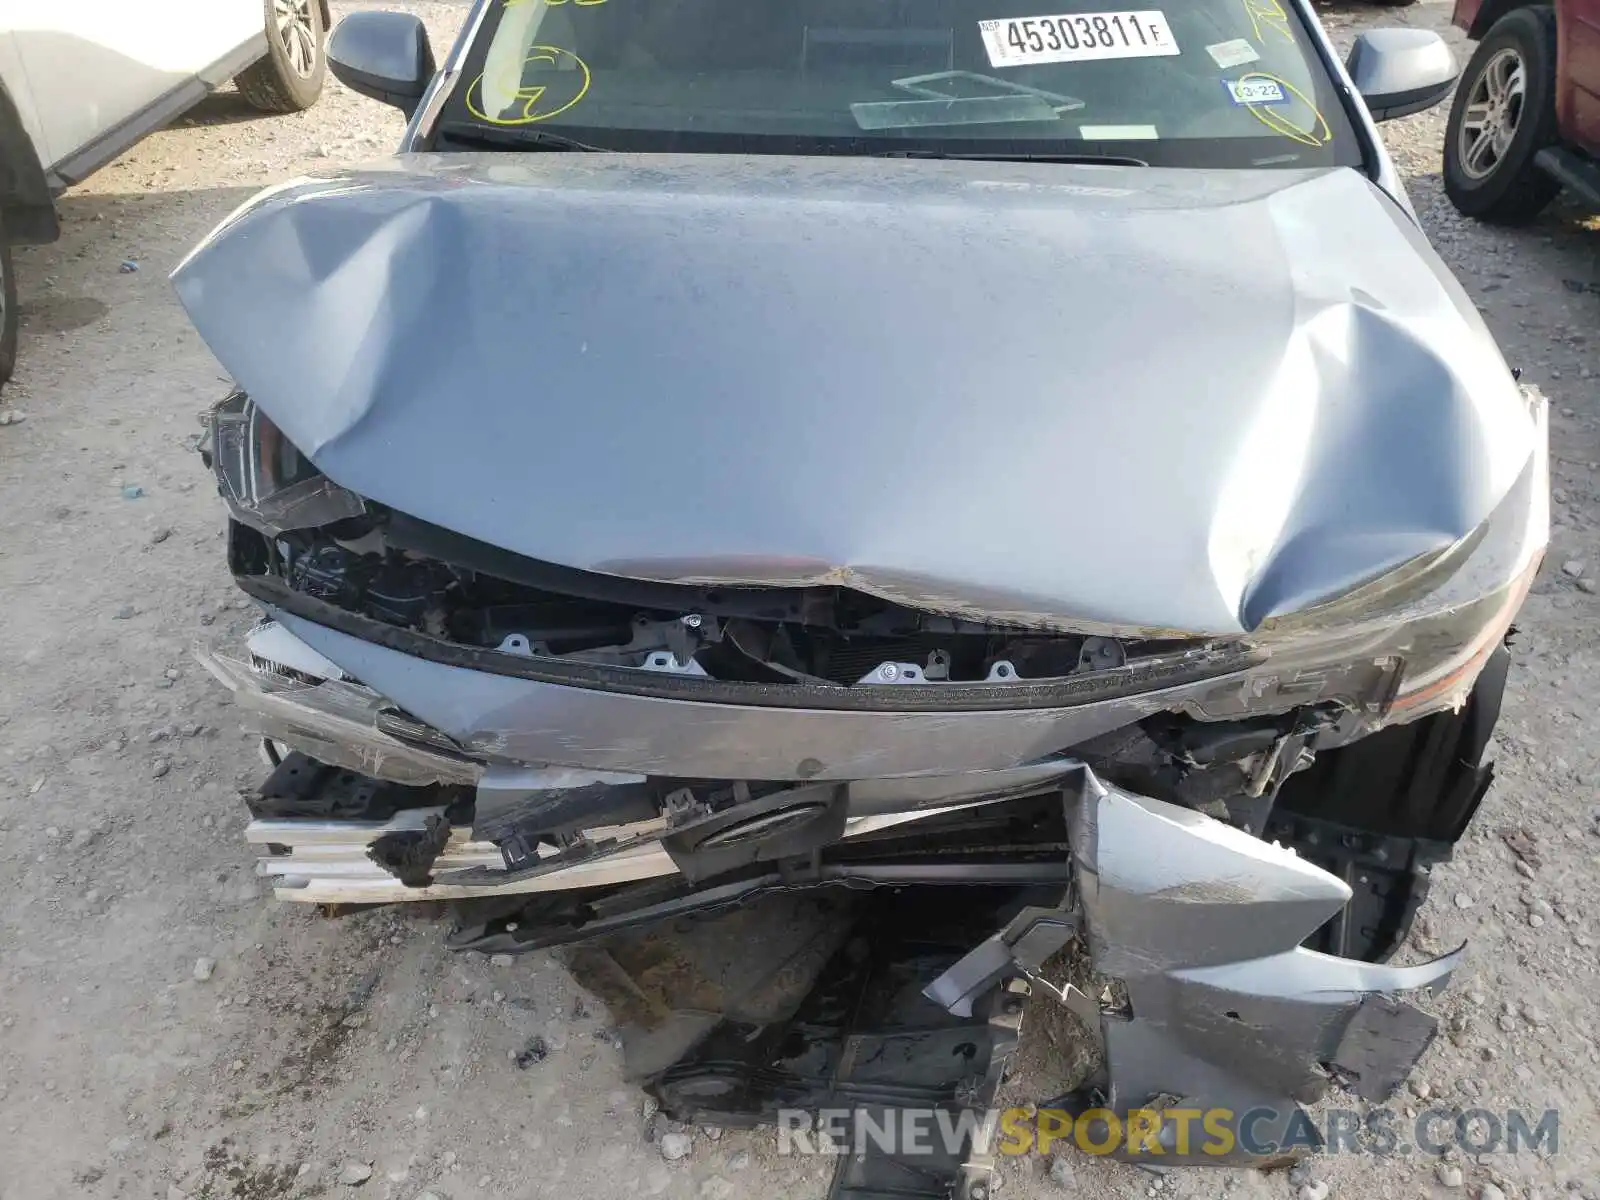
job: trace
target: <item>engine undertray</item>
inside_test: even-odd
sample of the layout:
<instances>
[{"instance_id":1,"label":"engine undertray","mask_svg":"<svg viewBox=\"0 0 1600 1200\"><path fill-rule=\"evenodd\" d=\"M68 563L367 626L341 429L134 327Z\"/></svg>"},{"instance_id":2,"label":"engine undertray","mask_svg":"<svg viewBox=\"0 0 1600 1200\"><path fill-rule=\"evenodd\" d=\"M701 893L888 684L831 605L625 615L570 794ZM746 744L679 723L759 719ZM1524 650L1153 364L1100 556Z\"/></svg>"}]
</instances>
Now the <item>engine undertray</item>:
<instances>
[{"instance_id":1,"label":"engine undertray","mask_svg":"<svg viewBox=\"0 0 1600 1200\"><path fill-rule=\"evenodd\" d=\"M924 987L1034 897L1033 889L971 887L880 889L865 894L773 895L751 906L657 930L606 937L572 950L568 963L576 979L603 999L620 1022L627 1068L676 1120L730 1126L773 1125L800 1138L780 1138L780 1149L801 1147L836 1155L830 1197L982 1200L991 1193L989 1146L972 1135L994 1104L1018 1038L1026 986L1014 979L989 992L969 1017L955 1016L923 994ZM800 1114L828 1114L888 1131L904 1130L907 1116L929 1125L932 1136L916 1146L900 1138L846 1140L831 1147ZM761 938L762 926L787 931L786 940ZM960 1131L947 1142L934 1127Z\"/></svg>"}]
</instances>

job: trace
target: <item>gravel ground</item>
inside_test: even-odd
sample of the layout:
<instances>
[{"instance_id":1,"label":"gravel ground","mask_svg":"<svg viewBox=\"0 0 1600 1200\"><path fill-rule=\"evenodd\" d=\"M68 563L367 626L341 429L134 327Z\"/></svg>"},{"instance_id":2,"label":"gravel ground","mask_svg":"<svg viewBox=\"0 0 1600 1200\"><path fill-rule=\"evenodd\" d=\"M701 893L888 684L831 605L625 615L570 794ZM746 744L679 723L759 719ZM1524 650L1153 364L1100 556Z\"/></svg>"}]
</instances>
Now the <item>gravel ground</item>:
<instances>
[{"instance_id":1,"label":"gravel ground","mask_svg":"<svg viewBox=\"0 0 1600 1200\"><path fill-rule=\"evenodd\" d=\"M194 454L195 415L221 394L225 376L188 327L165 278L189 246L259 185L383 151L400 131L398 117L332 85L310 115L260 120L222 93L64 198L62 241L19 254L25 326L22 369L2 401L26 419L0 428L0 986L0 1199L353 1196L406 1200L541 1196L822 1197L827 1166L777 1155L771 1134L666 1129L623 1082L604 1014L545 956L503 963L444 951L438 911L415 908L332 919L270 902L254 880L235 791L259 775L252 748L188 650L197 639L241 634L253 618L224 575L218 502ZM1426 229L1484 312L1511 361L1553 401L1554 550L1526 610L1498 748L1500 779L1454 863L1438 870L1433 896L1406 953L1420 957L1470 939L1469 963L1437 1006L1451 1027L1423 1062L1419 1092L1450 1105L1562 1110L1560 1153L1553 1155L1319 1159L1292 1176L1182 1170L1163 1177L1086 1158L1007 1163L1004 1184L1015 1195L1360 1197L1600 1195L1596 973L1600 902L1596 660L1600 567L1600 394L1592 342L1600 296L1600 241L1582 213L1560 208L1526 231L1491 231L1456 218L1438 184L1443 109L1385 127ZM1444 28L1448 7L1428 2L1406 10L1326 9L1336 36L1389 21ZM458 26L466 4L412 0L442 48ZM1052 1047L1036 1033L1026 1059L1046 1087ZM688 1133L690 1153L668 1163L661 1134ZM537 1035L550 1053L522 1070L512 1059Z\"/></svg>"}]
</instances>

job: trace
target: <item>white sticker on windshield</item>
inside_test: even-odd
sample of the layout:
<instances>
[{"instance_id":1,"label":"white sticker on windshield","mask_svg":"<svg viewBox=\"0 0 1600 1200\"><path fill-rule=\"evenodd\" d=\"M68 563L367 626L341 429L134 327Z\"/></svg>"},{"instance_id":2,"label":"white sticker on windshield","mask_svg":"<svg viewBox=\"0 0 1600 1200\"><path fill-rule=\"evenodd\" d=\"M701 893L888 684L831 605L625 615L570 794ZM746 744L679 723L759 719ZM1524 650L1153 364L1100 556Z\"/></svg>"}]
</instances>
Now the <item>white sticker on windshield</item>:
<instances>
[{"instance_id":1,"label":"white sticker on windshield","mask_svg":"<svg viewBox=\"0 0 1600 1200\"><path fill-rule=\"evenodd\" d=\"M1287 98L1280 83L1273 79L1260 76L1247 76L1241 79L1223 81L1235 105L1264 104L1279 104L1287 102Z\"/></svg>"},{"instance_id":2,"label":"white sticker on windshield","mask_svg":"<svg viewBox=\"0 0 1600 1200\"><path fill-rule=\"evenodd\" d=\"M1206 46L1206 51L1221 70L1257 61L1260 57L1259 53L1247 39L1239 38L1230 41Z\"/></svg>"},{"instance_id":3,"label":"white sticker on windshield","mask_svg":"<svg viewBox=\"0 0 1600 1200\"><path fill-rule=\"evenodd\" d=\"M979 29L991 66L998 68L1035 64L1135 57L1176 55L1180 53L1163 12L1156 10L1117 12L1083 13L979 21Z\"/></svg>"},{"instance_id":4,"label":"white sticker on windshield","mask_svg":"<svg viewBox=\"0 0 1600 1200\"><path fill-rule=\"evenodd\" d=\"M1143 140L1158 140L1159 135L1155 125L1081 125L1080 130L1081 139L1098 141Z\"/></svg>"}]
</instances>

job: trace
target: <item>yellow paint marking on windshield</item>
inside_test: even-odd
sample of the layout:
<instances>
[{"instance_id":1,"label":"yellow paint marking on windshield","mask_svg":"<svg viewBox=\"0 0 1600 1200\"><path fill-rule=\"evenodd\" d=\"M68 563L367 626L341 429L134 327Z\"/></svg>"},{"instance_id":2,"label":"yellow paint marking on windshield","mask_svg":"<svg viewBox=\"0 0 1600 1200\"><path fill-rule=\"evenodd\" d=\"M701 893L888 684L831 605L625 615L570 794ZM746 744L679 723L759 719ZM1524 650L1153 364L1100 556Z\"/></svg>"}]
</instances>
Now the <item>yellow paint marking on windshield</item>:
<instances>
[{"instance_id":1,"label":"yellow paint marking on windshield","mask_svg":"<svg viewBox=\"0 0 1600 1200\"><path fill-rule=\"evenodd\" d=\"M467 88L465 100L468 110L476 117L490 124L504 126L520 126L547 120L567 111L583 99L591 83L591 73L584 60L571 51L551 46L533 45L523 62L521 76L497 115L489 115L484 102L484 76L480 75ZM542 83L527 83L529 67L537 69Z\"/></svg>"},{"instance_id":2,"label":"yellow paint marking on windshield","mask_svg":"<svg viewBox=\"0 0 1600 1200\"><path fill-rule=\"evenodd\" d=\"M1290 28L1290 17L1280 0L1242 0L1245 10L1251 21L1255 37L1258 42L1265 41L1265 31L1269 30L1283 39L1293 43L1294 38Z\"/></svg>"},{"instance_id":3,"label":"yellow paint marking on windshield","mask_svg":"<svg viewBox=\"0 0 1600 1200\"><path fill-rule=\"evenodd\" d=\"M1257 80L1265 80L1277 83L1287 95L1291 95L1308 109L1312 119L1311 127L1304 129L1292 122L1280 108L1261 103L1247 102L1242 105L1276 133L1307 146L1319 147L1333 140L1331 128L1315 102L1302 91L1281 76L1265 72L1246 72L1237 79L1239 83Z\"/></svg>"}]
</instances>

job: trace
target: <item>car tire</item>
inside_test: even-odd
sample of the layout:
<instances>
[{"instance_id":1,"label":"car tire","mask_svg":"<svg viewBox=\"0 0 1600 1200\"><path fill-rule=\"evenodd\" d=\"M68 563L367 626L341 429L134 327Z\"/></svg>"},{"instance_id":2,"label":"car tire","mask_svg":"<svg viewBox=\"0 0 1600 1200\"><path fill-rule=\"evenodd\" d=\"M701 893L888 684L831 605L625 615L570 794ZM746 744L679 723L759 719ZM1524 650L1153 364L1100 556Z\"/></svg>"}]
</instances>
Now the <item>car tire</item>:
<instances>
[{"instance_id":1,"label":"car tire","mask_svg":"<svg viewBox=\"0 0 1600 1200\"><path fill-rule=\"evenodd\" d=\"M234 78L240 93L250 106L267 113L294 113L310 108L320 96L327 75L326 34L319 0L264 0L267 55Z\"/></svg>"},{"instance_id":2,"label":"car tire","mask_svg":"<svg viewBox=\"0 0 1600 1200\"><path fill-rule=\"evenodd\" d=\"M1447 122L1444 153L1444 190L1461 213L1489 222L1512 224L1532 220L1559 191L1559 183L1535 165L1535 154L1557 140L1554 92L1556 65L1556 20L1552 8L1542 6L1517 9L1496 22L1479 44L1459 82Z\"/></svg>"},{"instance_id":3,"label":"car tire","mask_svg":"<svg viewBox=\"0 0 1600 1200\"><path fill-rule=\"evenodd\" d=\"M3 227L0 227L0 386L10 379L16 363L20 314L19 313L16 280L12 250Z\"/></svg>"}]
</instances>

